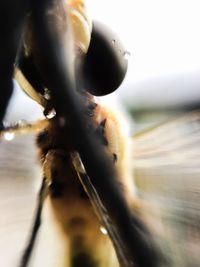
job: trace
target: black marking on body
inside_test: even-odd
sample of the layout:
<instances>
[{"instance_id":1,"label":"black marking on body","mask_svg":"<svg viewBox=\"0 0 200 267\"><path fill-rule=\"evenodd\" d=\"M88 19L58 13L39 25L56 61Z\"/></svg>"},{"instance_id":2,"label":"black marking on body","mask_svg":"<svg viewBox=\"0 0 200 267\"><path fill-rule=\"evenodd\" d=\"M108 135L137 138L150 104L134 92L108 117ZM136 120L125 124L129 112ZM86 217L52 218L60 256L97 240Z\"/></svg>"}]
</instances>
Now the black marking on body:
<instances>
[{"instance_id":1,"label":"black marking on body","mask_svg":"<svg viewBox=\"0 0 200 267\"><path fill-rule=\"evenodd\" d=\"M43 131L39 133L37 137L36 142L38 146L43 146L43 145L46 141L47 139L48 141L48 131L47 130L43 130Z\"/></svg>"},{"instance_id":2,"label":"black marking on body","mask_svg":"<svg viewBox=\"0 0 200 267\"><path fill-rule=\"evenodd\" d=\"M63 194L65 189L66 185L64 182L60 182L59 179L59 174L57 170L55 169L53 169L51 174L52 180L51 184L49 188L50 188L51 196L53 198L57 198L62 197Z\"/></svg>"},{"instance_id":3,"label":"black marking on body","mask_svg":"<svg viewBox=\"0 0 200 267\"><path fill-rule=\"evenodd\" d=\"M24 50L22 50L18 59L18 61L17 63L19 68L25 77L35 90L37 92L43 95L45 90L44 88L45 88L42 77L35 63L35 61L33 57L25 55Z\"/></svg>"},{"instance_id":4,"label":"black marking on body","mask_svg":"<svg viewBox=\"0 0 200 267\"><path fill-rule=\"evenodd\" d=\"M84 227L86 224L86 220L84 218L77 216L78 217L74 217L69 220L68 226L72 229L78 227ZM77 241L77 242L76 246L80 246L80 243L82 239L82 237L78 238L77 236L77 239L73 242Z\"/></svg>"},{"instance_id":5,"label":"black marking on body","mask_svg":"<svg viewBox=\"0 0 200 267\"><path fill-rule=\"evenodd\" d=\"M97 135L100 139L103 145L108 146L108 141L106 137L105 136L105 129L106 119L105 119L101 121L96 130L96 133Z\"/></svg>"},{"instance_id":6,"label":"black marking on body","mask_svg":"<svg viewBox=\"0 0 200 267\"><path fill-rule=\"evenodd\" d=\"M98 266L97 262L93 260L91 256L84 252L82 252L72 257L72 265L70 266L75 267L94 267Z\"/></svg>"},{"instance_id":7,"label":"black marking on body","mask_svg":"<svg viewBox=\"0 0 200 267\"><path fill-rule=\"evenodd\" d=\"M89 198L82 185L80 183L79 189L80 197L83 199L87 199L88 201Z\"/></svg>"},{"instance_id":8,"label":"black marking on body","mask_svg":"<svg viewBox=\"0 0 200 267\"><path fill-rule=\"evenodd\" d=\"M118 159L117 154L113 153L113 162L116 163Z\"/></svg>"},{"instance_id":9,"label":"black marking on body","mask_svg":"<svg viewBox=\"0 0 200 267\"><path fill-rule=\"evenodd\" d=\"M92 102L87 106L88 114L89 117L93 117L94 115L94 110L96 109L97 105L96 103Z\"/></svg>"},{"instance_id":10,"label":"black marking on body","mask_svg":"<svg viewBox=\"0 0 200 267\"><path fill-rule=\"evenodd\" d=\"M63 165L64 165L69 162L69 156L65 153L59 153L59 159L61 160Z\"/></svg>"}]
</instances>

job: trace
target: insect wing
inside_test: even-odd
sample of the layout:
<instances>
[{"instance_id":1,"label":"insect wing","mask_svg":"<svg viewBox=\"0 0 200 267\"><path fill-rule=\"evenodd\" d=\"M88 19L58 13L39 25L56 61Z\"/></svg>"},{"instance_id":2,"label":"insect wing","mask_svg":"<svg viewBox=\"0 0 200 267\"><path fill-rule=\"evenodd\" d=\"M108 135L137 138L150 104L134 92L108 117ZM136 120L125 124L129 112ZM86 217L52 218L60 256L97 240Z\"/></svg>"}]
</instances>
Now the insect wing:
<instances>
[{"instance_id":1,"label":"insect wing","mask_svg":"<svg viewBox=\"0 0 200 267\"><path fill-rule=\"evenodd\" d=\"M157 126L142 131L136 134L133 138L134 150L132 163L133 161L134 176L138 190L138 194L143 203L147 203L143 207L145 216L150 227L168 261L167 266L191 266L198 265L200 261L199 254L198 238L200 230L199 225L200 212L199 211L199 197L200 193L199 186L199 167L200 163L199 158L199 150L200 110L194 110L194 111L183 114Z\"/></svg>"}]
</instances>

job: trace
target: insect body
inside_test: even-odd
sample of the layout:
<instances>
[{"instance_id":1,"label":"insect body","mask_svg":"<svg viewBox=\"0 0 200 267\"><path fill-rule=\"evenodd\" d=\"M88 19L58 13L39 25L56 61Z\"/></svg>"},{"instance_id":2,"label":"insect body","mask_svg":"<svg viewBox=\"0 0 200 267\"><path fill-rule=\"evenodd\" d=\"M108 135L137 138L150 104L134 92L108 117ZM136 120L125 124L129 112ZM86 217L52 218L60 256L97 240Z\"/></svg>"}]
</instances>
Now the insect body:
<instances>
[{"instance_id":1,"label":"insect body","mask_svg":"<svg viewBox=\"0 0 200 267\"><path fill-rule=\"evenodd\" d=\"M127 197L127 202L130 201L130 197L133 186L131 176L127 177L123 174L124 180L120 180L122 171L125 167L127 158L125 140L119 121L116 115L108 109L98 104L93 96L81 87L85 87L94 94L99 95L103 95L115 90L123 79L127 67L127 63L123 56L123 49L118 47L116 37L112 38L109 34L105 34L100 30L101 26L92 25L86 14L83 1L76 1L70 1L66 4L61 1L61 5L54 7L47 12L47 16L50 23L53 27L57 27L62 40L64 40L65 32L70 26L66 23L65 12L69 12L69 16L71 25L70 32L70 36L74 39L75 47L71 49L76 56L75 60L78 80L82 81L78 93L83 100L86 110L84 116L88 131L94 131L96 138L100 140L102 146L116 170L117 168L118 179L121 189ZM58 110L56 116L46 122L44 128L39 134L37 138L37 144L39 151L39 156L43 171L43 175L49 186L49 205L59 226L64 238L68 244L66 251L70 251L68 257L66 257L67 265L73 267L86 266L116 266L117 262L114 250L108 237L102 234L100 230L102 226L97 217L87 195L84 190L78 179L76 171L72 163L72 154L79 149L71 130L72 122L68 119L62 117ZM26 93L44 107L45 114L48 114L54 107L51 97L51 93L48 89L48 76L43 75L43 70L40 63L40 52L37 41L36 30L32 22L32 16L30 13L27 18L27 23L22 41L22 46L19 52L16 66L15 77ZM111 64L116 57L113 71L111 66L107 67L108 63ZM91 31L93 32L91 41L90 42ZM115 64L121 60L122 64ZM108 69L112 70L109 75ZM98 45L99 41L102 46ZM100 57L97 55L101 53ZM110 41L107 40L108 36Z\"/></svg>"},{"instance_id":2,"label":"insect body","mask_svg":"<svg viewBox=\"0 0 200 267\"><path fill-rule=\"evenodd\" d=\"M73 137L69 136L68 131L64 131L59 119L55 117L49 121L48 126L38 135L37 142L39 149L40 156L43 167L44 177L50 182L50 205L53 212L63 234L69 244L70 257L68 259L70 266L116 266L116 258L111 244L107 236L102 234L100 230L102 226L97 217L90 202L79 181L76 172L72 163L72 153L76 150L76 146L73 141ZM92 115L97 135L101 138L102 144L118 171L118 175L124 169L126 162L126 147L122 131L118 124L117 119L113 114L97 104L93 106ZM120 185L130 202L130 192L133 187L132 180L119 180Z\"/></svg>"},{"instance_id":3,"label":"insect body","mask_svg":"<svg viewBox=\"0 0 200 267\"><path fill-rule=\"evenodd\" d=\"M96 170L94 166L88 166L87 147L83 146L86 138L89 150L91 146L86 134L83 139L76 131L69 107L74 108L73 104L64 101L67 97L59 87L55 88L55 83L51 72L53 67L49 62L58 62L54 55L46 56L43 36L36 34L45 23L44 31L49 33L45 40L52 41L55 46L62 47L62 58L58 51L60 66L66 58L68 70L66 74L69 79L69 85L75 79L77 85L69 89L76 88L76 92L72 92L80 103L79 112L82 112L80 122L84 133L85 128L91 134L91 138L96 142L97 150L93 149L93 155L102 151L101 155L109 162L106 166L107 173L113 177L112 173L108 170L108 165L116 175L115 181L106 181L115 186L116 192L112 191L118 201L117 206L121 204L123 215L127 218L126 225L132 229L132 221L127 208L134 204L132 192L134 186L128 166L127 147L123 133L117 115L97 103L93 95L105 95L117 89L125 75L127 67L125 52L115 37L101 30L97 24L92 25L85 12L84 2L80 0L58 1L43 1L41 5L50 3L49 8L44 10L44 17L36 13L38 6L34 6L37 1L33 2L33 13L29 13L26 18L27 26L24 30L16 61L15 77L26 93L44 107L44 114L48 115L52 110L56 109L56 116L40 124L42 129L37 138L40 159L43 169L43 179L48 186L49 200L51 209L66 240L69 256L66 260L66 266L75 267L106 267L117 266L117 259L108 237L99 232L102 226L97 217L91 202L78 179L77 170L74 163L73 156L78 151L91 175L91 179L95 179L92 175ZM138 261L145 267L150 254L145 258L140 256L141 248L146 245L140 234L139 225L136 219L136 232L128 233L123 229L123 219L112 215L121 230L121 240L114 235L115 249L120 242L132 259L127 261L119 250L118 258L122 258L123 266L134 267L132 251L134 246ZM106 192L107 190L103 181L97 181L102 196L102 183ZM60 69L57 65L55 81L58 75L62 81L64 74L60 77ZM26 259L30 249L30 245L25 253L24 262L21 266L26 266ZM107 212L99 204L97 205L107 218ZM109 197L107 193L105 201L109 209ZM141 238L138 249L135 244L138 237ZM60 85L67 88L65 81ZM126 168L127 175L123 174ZM125 241L130 245L126 246ZM109 224L109 219L105 223ZM61 95L65 96L63 100Z\"/></svg>"}]
</instances>

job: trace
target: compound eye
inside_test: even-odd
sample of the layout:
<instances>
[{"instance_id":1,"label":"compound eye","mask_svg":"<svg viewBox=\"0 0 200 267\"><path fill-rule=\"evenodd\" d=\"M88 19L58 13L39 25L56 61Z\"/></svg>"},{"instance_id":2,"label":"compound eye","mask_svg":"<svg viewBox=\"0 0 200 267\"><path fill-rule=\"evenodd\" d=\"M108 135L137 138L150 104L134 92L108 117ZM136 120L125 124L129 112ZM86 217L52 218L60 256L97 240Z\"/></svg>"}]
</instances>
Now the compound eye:
<instances>
[{"instance_id":1,"label":"compound eye","mask_svg":"<svg viewBox=\"0 0 200 267\"><path fill-rule=\"evenodd\" d=\"M87 53L85 56L83 64L83 69L84 85L87 91L96 96L101 96L109 94L116 90L122 82L126 74L127 70L127 53L120 42L116 35L106 27L98 22L94 22L92 32L90 45Z\"/></svg>"}]
</instances>

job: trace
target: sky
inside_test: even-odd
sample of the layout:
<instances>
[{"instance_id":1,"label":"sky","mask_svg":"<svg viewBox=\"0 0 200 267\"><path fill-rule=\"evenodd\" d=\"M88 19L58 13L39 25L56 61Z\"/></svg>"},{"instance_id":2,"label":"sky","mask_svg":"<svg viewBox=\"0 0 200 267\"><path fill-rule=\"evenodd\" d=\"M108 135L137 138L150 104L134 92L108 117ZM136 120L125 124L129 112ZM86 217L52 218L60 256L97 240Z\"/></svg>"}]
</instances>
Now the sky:
<instances>
[{"instance_id":1,"label":"sky","mask_svg":"<svg viewBox=\"0 0 200 267\"><path fill-rule=\"evenodd\" d=\"M200 75L200 39L199 35L200 19L199 13L200 7L200 1L190 0L125 0L121 1L117 0L87 0L88 7L93 18L102 21L114 30L119 36L127 49L130 53L128 74L122 86L124 94L133 97L132 102L138 105L146 101L158 102L155 96L156 94L161 97L162 102L164 98L178 100L180 93L187 98L200 97L200 79L198 78ZM166 87L166 81L171 87Z\"/></svg>"}]
</instances>

